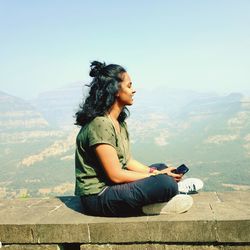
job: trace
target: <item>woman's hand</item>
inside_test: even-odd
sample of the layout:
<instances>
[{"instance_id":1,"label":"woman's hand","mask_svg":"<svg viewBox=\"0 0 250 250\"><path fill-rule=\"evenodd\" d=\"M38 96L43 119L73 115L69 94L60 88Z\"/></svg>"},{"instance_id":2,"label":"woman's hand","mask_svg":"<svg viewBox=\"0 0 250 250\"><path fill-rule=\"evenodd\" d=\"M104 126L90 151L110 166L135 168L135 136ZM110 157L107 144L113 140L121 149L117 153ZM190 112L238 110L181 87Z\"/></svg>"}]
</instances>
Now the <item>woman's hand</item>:
<instances>
[{"instance_id":1,"label":"woman's hand","mask_svg":"<svg viewBox=\"0 0 250 250\"><path fill-rule=\"evenodd\" d=\"M173 167L168 167L160 171L160 173L169 175L170 176L174 178L176 182L179 182L183 176L183 174L176 174L172 172L177 168Z\"/></svg>"}]
</instances>

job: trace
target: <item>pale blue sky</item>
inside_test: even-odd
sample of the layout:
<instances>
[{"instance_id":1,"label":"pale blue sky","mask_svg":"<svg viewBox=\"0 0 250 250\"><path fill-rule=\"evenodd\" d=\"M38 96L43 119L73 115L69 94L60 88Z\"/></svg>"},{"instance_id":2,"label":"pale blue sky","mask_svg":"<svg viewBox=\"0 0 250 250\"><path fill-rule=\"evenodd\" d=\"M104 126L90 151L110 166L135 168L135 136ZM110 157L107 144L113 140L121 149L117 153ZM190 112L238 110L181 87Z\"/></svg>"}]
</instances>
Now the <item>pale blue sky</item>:
<instances>
[{"instance_id":1,"label":"pale blue sky","mask_svg":"<svg viewBox=\"0 0 250 250\"><path fill-rule=\"evenodd\" d=\"M25 98L33 98L40 92L59 87L78 81L88 81L89 62L93 60L99 60L123 65L129 72L136 88L147 88L162 85L170 88L185 89L191 89L199 91L216 91L222 93L250 90L250 0L180 0L166 1L128 0L124 1L112 0L70 0L42 0L38 1L30 0L0 0L0 30L1 34L0 45L0 90Z\"/></svg>"}]
</instances>

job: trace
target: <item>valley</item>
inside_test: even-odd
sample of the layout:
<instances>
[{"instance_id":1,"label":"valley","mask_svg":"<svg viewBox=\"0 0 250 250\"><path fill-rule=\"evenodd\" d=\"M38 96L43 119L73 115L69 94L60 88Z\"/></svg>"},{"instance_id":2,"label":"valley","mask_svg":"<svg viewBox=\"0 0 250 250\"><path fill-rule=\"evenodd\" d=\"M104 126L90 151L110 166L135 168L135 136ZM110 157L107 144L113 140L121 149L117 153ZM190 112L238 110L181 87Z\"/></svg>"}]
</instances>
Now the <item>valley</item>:
<instances>
[{"instance_id":1,"label":"valley","mask_svg":"<svg viewBox=\"0 0 250 250\"><path fill-rule=\"evenodd\" d=\"M138 90L134 105L130 108L131 114L127 121L130 135L131 149L134 158L148 165L157 162L163 162L169 165L177 166L183 163L187 164L190 170L187 176L201 178L205 184L204 191L217 191L250 190L250 166L250 98L240 93L234 93L224 96L211 93L199 93L187 91L181 91L177 92L159 89L154 89L153 95L145 90ZM79 129L74 123L74 115L81 99L80 93L86 93L86 89L82 88L82 84L76 83L65 88L41 94L36 100L26 101L0 91L0 147L1 151L0 160L0 198L53 196L58 195L74 195L74 161L75 139Z\"/></svg>"}]
</instances>

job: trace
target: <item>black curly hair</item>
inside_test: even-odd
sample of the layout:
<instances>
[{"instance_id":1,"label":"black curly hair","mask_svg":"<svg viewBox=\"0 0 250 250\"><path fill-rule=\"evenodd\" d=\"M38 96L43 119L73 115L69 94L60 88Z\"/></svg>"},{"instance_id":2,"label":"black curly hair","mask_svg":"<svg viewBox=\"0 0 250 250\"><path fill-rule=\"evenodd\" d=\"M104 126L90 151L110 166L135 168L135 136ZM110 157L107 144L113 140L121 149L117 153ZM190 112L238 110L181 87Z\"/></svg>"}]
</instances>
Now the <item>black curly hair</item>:
<instances>
[{"instance_id":1,"label":"black curly hair","mask_svg":"<svg viewBox=\"0 0 250 250\"><path fill-rule=\"evenodd\" d=\"M121 74L127 72L122 66L115 64L111 64L107 65L98 61L92 61L90 67L91 69L89 75L94 78L91 83L87 86L91 88L86 99L79 105L80 109L75 115L76 121L75 125L83 126L88 123L96 117L105 115L111 107L115 101L116 95L120 87L120 82L122 82ZM118 122L122 122L128 117L129 113L128 108L124 107L118 118Z\"/></svg>"}]
</instances>

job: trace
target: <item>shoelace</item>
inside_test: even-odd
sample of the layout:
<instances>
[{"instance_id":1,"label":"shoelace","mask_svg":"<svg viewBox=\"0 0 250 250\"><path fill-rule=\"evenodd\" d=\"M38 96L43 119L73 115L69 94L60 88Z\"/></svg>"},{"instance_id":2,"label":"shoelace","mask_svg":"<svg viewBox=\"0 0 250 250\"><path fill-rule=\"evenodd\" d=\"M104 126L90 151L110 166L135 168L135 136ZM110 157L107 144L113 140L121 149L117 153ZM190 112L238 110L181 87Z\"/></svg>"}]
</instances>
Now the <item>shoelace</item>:
<instances>
[{"instance_id":1,"label":"shoelace","mask_svg":"<svg viewBox=\"0 0 250 250\"><path fill-rule=\"evenodd\" d=\"M196 188L194 184L192 186L188 185L186 187L188 188L188 192L196 192Z\"/></svg>"},{"instance_id":2,"label":"shoelace","mask_svg":"<svg viewBox=\"0 0 250 250\"><path fill-rule=\"evenodd\" d=\"M196 192L196 188L195 184L191 184L193 185L185 185L185 187L187 190L187 192L185 193L192 192Z\"/></svg>"}]
</instances>

